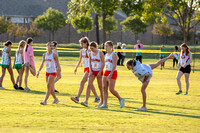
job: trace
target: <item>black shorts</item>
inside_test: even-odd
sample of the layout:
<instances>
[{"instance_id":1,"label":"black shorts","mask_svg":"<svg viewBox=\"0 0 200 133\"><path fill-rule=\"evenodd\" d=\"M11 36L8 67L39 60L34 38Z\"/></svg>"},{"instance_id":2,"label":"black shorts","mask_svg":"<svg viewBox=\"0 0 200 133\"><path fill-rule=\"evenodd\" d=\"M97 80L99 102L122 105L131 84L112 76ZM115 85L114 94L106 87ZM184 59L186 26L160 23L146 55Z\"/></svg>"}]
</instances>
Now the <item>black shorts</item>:
<instances>
[{"instance_id":1,"label":"black shorts","mask_svg":"<svg viewBox=\"0 0 200 133\"><path fill-rule=\"evenodd\" d=\"M178 70L184 73L190 73L191 71L191 67L192 66L188 65L184 68L182 67Z\"/></svg>"}]
</instances>

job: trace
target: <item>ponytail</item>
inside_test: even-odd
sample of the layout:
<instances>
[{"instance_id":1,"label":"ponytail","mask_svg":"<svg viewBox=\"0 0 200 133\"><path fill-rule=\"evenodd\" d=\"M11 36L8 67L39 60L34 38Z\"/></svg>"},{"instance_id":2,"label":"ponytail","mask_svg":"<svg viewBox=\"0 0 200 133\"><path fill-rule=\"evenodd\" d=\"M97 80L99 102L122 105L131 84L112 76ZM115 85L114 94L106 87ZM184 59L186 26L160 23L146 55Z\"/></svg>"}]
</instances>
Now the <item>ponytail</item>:
<instances>
[{"instance_id":1,"label":"ponytail","mask_svg":"<svg viewBox=\"0 0 200 133\"><path fill-rule=\"evenodd\" d=\"M27 37L26 43L25 50L27 53L28 46L33 40L33 39L29 37L28 39Z\"/></svg>"}]
</instances>

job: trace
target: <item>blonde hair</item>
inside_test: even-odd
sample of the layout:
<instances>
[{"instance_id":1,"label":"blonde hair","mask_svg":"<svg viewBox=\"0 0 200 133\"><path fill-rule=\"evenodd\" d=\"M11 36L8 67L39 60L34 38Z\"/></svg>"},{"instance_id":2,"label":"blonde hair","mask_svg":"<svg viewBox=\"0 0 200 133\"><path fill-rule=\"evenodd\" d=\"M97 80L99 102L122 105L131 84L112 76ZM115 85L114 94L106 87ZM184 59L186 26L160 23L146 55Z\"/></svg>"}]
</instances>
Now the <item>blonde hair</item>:
<instances>
[{"instance_id":1,"label":"blonde hair","mask_svg":"<svg viewBox=\"0 0 200 133\"><path fill-rule=\"evenodd\" d=\"M22 40L19 42L18 50L17 48L17 50L19 54L20 47L23 47L21 46L26 45L26 41Z\"/></svg>"}]
</instances>

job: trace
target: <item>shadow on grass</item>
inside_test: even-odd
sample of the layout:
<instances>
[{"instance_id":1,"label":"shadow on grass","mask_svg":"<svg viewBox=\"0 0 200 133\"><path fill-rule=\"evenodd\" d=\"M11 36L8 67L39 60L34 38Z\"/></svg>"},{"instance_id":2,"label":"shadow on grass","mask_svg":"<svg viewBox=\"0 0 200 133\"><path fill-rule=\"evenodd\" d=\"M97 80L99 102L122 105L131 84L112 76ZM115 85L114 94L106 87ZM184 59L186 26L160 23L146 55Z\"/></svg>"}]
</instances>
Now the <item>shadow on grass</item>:
<instances>
[{"instance_id":1,"label":"shadow on grass","mask_svg":"<svg viewBox=\"0 0 200 133\"><path fill-rule=\"evenodd\" d=\"M184 109L191 110L198 110L199 112L199 109L196 109L184 107L177 106L167 105L162 104L150 103L148 101L147 105L151 105L160 106L174 108ZM138 103L142 104L142 102L134 101L132 101L126 100L126 97L125 100L125 102Z\"/></svg>"}]
</instances>

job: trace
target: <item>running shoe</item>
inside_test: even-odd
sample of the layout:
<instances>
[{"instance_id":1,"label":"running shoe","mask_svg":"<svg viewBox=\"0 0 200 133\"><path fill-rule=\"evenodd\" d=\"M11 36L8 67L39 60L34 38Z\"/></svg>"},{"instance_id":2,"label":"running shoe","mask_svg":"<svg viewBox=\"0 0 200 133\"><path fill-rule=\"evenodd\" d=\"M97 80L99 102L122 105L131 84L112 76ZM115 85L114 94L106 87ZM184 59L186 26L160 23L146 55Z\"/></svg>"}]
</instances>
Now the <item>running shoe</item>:
<instances>
[{"instance_id":1,"label":"running shoe","mask_svg":"<svg viewBox=\"0 0 200 133\"><path fill-rule=\"evenodd\" d=\"M97 106L99 107L97 108L108 109L108 105L102 104L101 106Z\"/></svg>"},{"instance_id":2,"label":"running shoe","mask_svg":"<svg viewBox=\"0 0 200 133\"><path fill-rule=\"evenodd\" d=\"M182 93L182 91L179 91L175 94L178 95Z\"/></svg>"},{"instance_id":3,"label":"running shoe","mask_svg":"<svg viewBox=\"0 0 200 133\"><path fill-rule=\"evenodd\" d=\"M119 99L120 108L123 108L125 104L125 99L123 98L122 97L120 101Z\"/></svg>"},{"instance_id":4,"label":"running shoe","mask_svg":"<svg viewBox=\"0 0 200 133\"><path fill-rule=\"evenodd\" d=\"M183 95L188 95L188 92L187 92Z\"/></svg>"},{"instance_id":5,"label":"running shoe","mask_svg":"<svg viewBox=\"0 0 200 133\"><path fill-rule=\"evenodd\" d=\"M19 86L18 90L24 90L24 88L20 87Z\"/></svg>"},{"instance_id":6,"label":"running shoe","mask_svg":"<svg viewBox=\"0 0 200 133\"><path fill-rule=\"evenodd\" d=\"M1 89L5 89L2 85L0 88Z\"/></svg>"},{"instance_id":7,"label":"running shoe","mask_svg":"<svg viewBox=\"0 0 200 133\"><path fill-rule=\"evenodd\" d=\"M147 111L147 108L146 107L142 107L138 109L136 110L138 111Z\"/></svg>"},{"instance_id":8,"label":"running shoe","mask_svg":"<svg viewBox=\"0 0 200 133\"><path fill-rule=\"evenodd\" d=\"M54 91L54 92L59 93L59 91L55 90Z\"/></svg>"},{"instance_id":9,"label":"running shoe","mask_svg":"<svg viewBox=\"0 0 200 133\"><path fill-rule=\"evenodd\" d=\"M17 90L19 89L17 84L14 84L13 88Z\"/></svg>"},{"instance_id":10,"label":"running shoe","mask_svg":"<svg viewBox=\"0 0 200 133\"><path fill-rule=\"evenodd\" d=\"M32 91L27 87L23 90L28 91Z\"/></svg>"},{"instance_id":11,"label":"running shoe","mask_svg":"<svg viewBox=\"0 0 200 133\"><path fill-rule=\"evenodd\" d=\"M100 102L100 98L99 97L95 98L96 99L92 102L99 103Z\"/></svg>"},{"instance_id":12,"label":"running shoe","mask_svg":"<svg viewBox=\"0 0 200 133\"><path fill-rule=\"evenodd\" d=\"M95 107L99 107L103 104L101 103L97 104L99 105L95 105Z\"/></svg>"},{"instance_id":13,"label":"running shoe","mask_svg":"<svg viewBox=\"0 0 200 133\"><path fill-rule=\"evenodd\" d=\"M41 105L46 105L48 104L44 101L40 102Z\"/></svg>"},{"instance_id":14,"label":"running shoe","mask_svg":"<svg viewBox=\"0 0 200 133\"><path fill-rule=\"evenodd\" d=\"M71 100L75 102L75 103L79 103L79 98L75 97L71 97Z\"/></svg>"},{"instance_id":15,"label":"running shoe","mask_svg":"<svg viewBox=\"0 0 200 133\"><path fill-rule=\"evenodd\" d=\"M80 105L86 106L84 107L88 107L88 103L85 101L80 103L82 104Z\"/></svg>"},{"instance_id":16,"label":"running shoe","mask_svg":"<svg viewBox=\"0 0 200 133\"><path fill-rule=\"evenodd\" d=\"M52 103L52 104L56 104L60 102L59 101L57 97Z\"/></svg>"}]
</instances>

